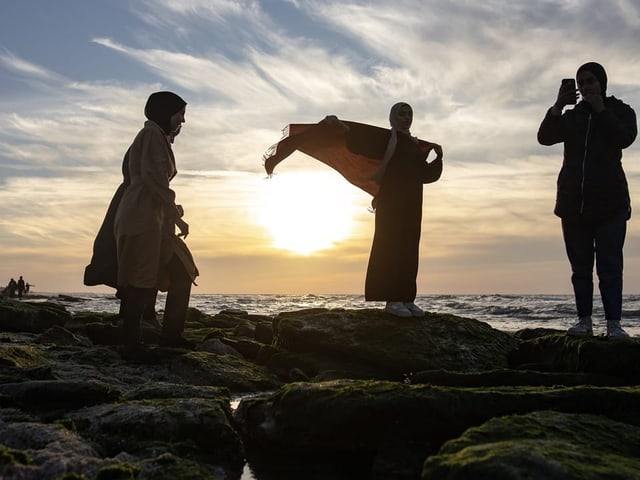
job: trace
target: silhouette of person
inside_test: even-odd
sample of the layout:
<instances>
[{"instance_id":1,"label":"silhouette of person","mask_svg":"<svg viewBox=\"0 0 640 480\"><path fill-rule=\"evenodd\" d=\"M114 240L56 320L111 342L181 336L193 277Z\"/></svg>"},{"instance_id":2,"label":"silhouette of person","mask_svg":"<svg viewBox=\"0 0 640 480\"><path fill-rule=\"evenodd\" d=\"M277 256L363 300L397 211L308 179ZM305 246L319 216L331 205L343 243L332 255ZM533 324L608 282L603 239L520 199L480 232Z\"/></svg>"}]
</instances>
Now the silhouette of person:
<instances>
[{"instance_id":1,"label":"silhouette of person","mask_svg":"<svg viewBox=\"0 0 640 480\"><path fill-rule=\"evenodd\" d=\"M16 291L18 287L17 283L14 278L10 278L10 280L6 288L6 290L11 298L16 296Z\"/></svg>"},{"instance_id":2,"label":"silhouette of person","mask_svg":"<svg viewBox=\"0 0 640 480\"><path fill-rule=\"evenodd\" d=\"M25 282L22 276L19 276L19 278L17 282L17 286L18 298L22 298L23 295L25 291Z\"/></svg>"},{"instance_id":3,"label":"silhouette of person","mask_svg":"<svg viewBox=\"0 0 640 480\"><path fill-rule=\"evenodd\" d=\"M347 149L367 157L380 159L379 167L372 177L381 186L373 202L375 209L375 231L367 269L365 285L365 300L370 301L386 301L385 311L399 317L422 317L425 313L414 303L417 292L417 279L422 216L423 184L437 181L441 177L443 152L441 145L418 140L409 133L413 118L413 110L409 104L401 102L392 106L389 116L391 128L379 135L359 134L360 130L350 128L344 124ZM431 163L425 160L432 149L437 156ZM339 121L334 117L326 117L331 122Z\"/></svg>"},{"instance_id":4,"label":"silhouette of person","mask_svg":"<svg viewBox=\"0 0 640 480\"><path fill-rule=\"evenodd\" d=\"M165 345L190 348L194 345L182 337L192 283L199 273L187 246L180 238L188 236L189 226L183 219L184 210L175 203L175 193L168 185L177 173L175 160L171 146L172 139L178 134L185 119L186 102L173 92L155 92L148 98L145 108L147 120L129 148L128 169L131 181L129 186L125 189L115 214L114 227L117 255L117 285L124 297L123 330L127 347L140 345L140 323L144 310L154 301L157 290L167 291L161 343ZM175 235L176 225L181 233Z\"/></svg>"},{"instance_id":5,"label":"silhouette of person","mask_svg":"<svg viewBox=\"0 0 640 480\"><path fill-rule=\"evenodd\" d=\"M102 224L94 241L92 257L85 269L83 283L88 286L106 285L116 289L115 296L121 301L119 315L123 319L126 301L124 291L118 288L117 275L118 266L116 242L114 230L115 215L125 190L131 183L129 171L129 148L124 155L121 168L123 177L122 183L118 186L109 205ZM157 328L160 327L155 309L157 290L155 296L146 306L143 315L143 320Z\"/></svg>"},{"instance_id":6,"label":"silhouette of person","mask_svg":"<svg viewBox=\"0 0 640 480\"><path fill-rule=\"evenodd\" d=\"M637 134L636 115L632 108L615 97L606 95L608 79L604 68L599 63L589 62L579 67L576 74L576 83L582 99L575 107L563 112L565 106L576 103L576 92L572 84L561 84L555 103L547 112L539 128L537 136L540 145L564 144L564 158L557 182L557 193L554 213L561 218L563 237L572 272L571 278L577 310L578 322L567 330L567 334L573 336L593 336L592 317L594 259L599 280L599 287L607 324L607 337L614 339L622 339L630 337L621 326L623 277L623 249L626 233L626 225L631 213L629 190L621 162L623 150L632 144Z\"/></svg>"}]
</instances>

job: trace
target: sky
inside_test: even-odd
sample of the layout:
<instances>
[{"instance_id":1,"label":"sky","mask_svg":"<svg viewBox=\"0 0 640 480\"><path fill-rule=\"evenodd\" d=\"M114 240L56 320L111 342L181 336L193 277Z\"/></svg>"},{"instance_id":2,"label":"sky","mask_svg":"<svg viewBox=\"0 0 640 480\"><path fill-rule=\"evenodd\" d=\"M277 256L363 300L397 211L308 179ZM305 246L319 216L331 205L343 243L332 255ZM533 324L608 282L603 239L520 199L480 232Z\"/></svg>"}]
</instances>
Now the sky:
<instances>
[{"instance_id":1,"label":"sky","mask_svg":"<svg viewBox=\"0 0 640 480\"><path fill-rule=\"evenodd\" d=\"M556 97L561 78L574 77L578 66L592 60L603 64L609 76L608 93L640 109L640 3L636 0L473 1L463 0L245 0L0 0L0 284L21 275L39 292L112 292L108 287L84 287L82 274L91 257L93 242L113 194L121 180L121 158L144 122L143 107L151 92L173 90L187 101L186 122L174 145L179 174L171 183L191 229L187 241L201 273L192 293L362 294L375 217L367 209L371 199L328 167L298 152L279 164L273 177L267 178L262 163L262 154L280 138L288 123L316 123L330 113L347 120L388 127L388 109L399 100L413 105L413 135L444 146L444 173L438 182L425 186L418 294L570 294L570 274L558 218L553 215L556 177L561 164L562 146L542 147L536 140L537 127ZM640 294L640 220L631 217L625 248L625 294ZM639 140L622 154L633 201L640 198L640 144Z\"/></svg>"}]
</instances>

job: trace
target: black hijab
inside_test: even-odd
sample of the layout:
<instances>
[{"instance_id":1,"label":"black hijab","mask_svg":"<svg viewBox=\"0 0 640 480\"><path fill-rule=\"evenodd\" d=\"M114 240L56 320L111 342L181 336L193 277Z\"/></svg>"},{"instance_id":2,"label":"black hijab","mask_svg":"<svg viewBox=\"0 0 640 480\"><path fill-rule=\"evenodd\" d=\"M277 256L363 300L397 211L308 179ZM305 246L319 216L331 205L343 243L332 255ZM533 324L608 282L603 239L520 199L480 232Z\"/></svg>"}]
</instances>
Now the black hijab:
<instances>
[{"instance_id":1,"label":"black hijab","mask_svg":"<svg viewBox=\"0 0 640 480\"><path fill-rule=\"evenodd\" d=\"M600 84L602 97L605 98L606 96L607 82L607 75L605 70L603 66L598 63L594 62L588 62L579 67L576 74L576 78L582 71L587 71L592 73L598 80Z\"/></svg>"},{"instance_id":2,"label":"black hijab","mask_svg":"<svg viewBox=\"0 0 640 480\"><path fill-rule=\"evenodd\" d=\"M167 91L160 91L150 95L145 106L144 113L147 119L154 121L162 128L167 136L171 133L171 129L170 120L172 116L180 111L187 103L181 97L174 93Z\"/></svg>"}]
</instances>

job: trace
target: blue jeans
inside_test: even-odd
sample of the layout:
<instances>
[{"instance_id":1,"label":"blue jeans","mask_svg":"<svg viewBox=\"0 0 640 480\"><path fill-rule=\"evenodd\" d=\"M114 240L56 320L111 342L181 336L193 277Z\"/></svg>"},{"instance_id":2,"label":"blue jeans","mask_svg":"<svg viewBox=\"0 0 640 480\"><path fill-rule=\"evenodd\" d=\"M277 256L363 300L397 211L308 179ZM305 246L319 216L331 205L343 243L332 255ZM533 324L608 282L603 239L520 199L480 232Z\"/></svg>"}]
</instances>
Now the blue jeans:
<instances>
[{"instance_id":1,"label":"blue jeans","mask_svg":"<svg viewBox=\"0 0 640 480\"><path fill-rule=\"evenodd\" d=\"M623 249L626 233L627 212L623 211L619 215L597 222L590 222L582 220L572 220L562 219L562 229L566 250L572 269L572 283L574 291L578 317L591 316L593 299L593 268L595 256L596 269L599 281L599 287L606 320L620 320L622 311L623 263Z\"/></svg>"}]
</instances>

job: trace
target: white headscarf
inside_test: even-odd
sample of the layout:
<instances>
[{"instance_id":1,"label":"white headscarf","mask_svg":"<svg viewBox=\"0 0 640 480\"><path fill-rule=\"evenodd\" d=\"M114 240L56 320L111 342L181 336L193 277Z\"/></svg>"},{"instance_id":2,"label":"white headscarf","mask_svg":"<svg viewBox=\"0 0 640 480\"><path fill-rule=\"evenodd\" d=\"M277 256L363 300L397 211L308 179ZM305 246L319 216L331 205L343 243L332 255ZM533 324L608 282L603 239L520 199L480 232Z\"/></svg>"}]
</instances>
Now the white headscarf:
<instances>
[{"instance_id":1,"label":"white headscarf","mask_svg":"<svg viewBox=\"0 0 640 480\"><path fill-rule=\"evenodd\" d=\"M391 126L391 134L384 154L380 166L372 178L374 180L379 183L381 182L387 167L391 159L395 152L397 145L397 133L400 132L409 136L417 143L417 139L411 136L409 129L403 129L398 126L398 115L401 108L407 107L411 110L411 106L405 102L398 102L390 109L389 119Z\"/></svg>"},{"instance_id":2,"label":"white headscarf","mask_svg":"<svg viewBox=\"0 0 640 480\"><path fill-rule=\"evenodd\" d=\"M398 102L392 106L389 115L389 120L391 127L391 135L387 145L385 153L382 160L382 165L386 166L395 152L397 144L397 132L399 131L410 136L410 129L401 129L398 125L398 114L401 108L405 106L411 108L411 106L405 102Z\"/></svg>"}]
</instances>

